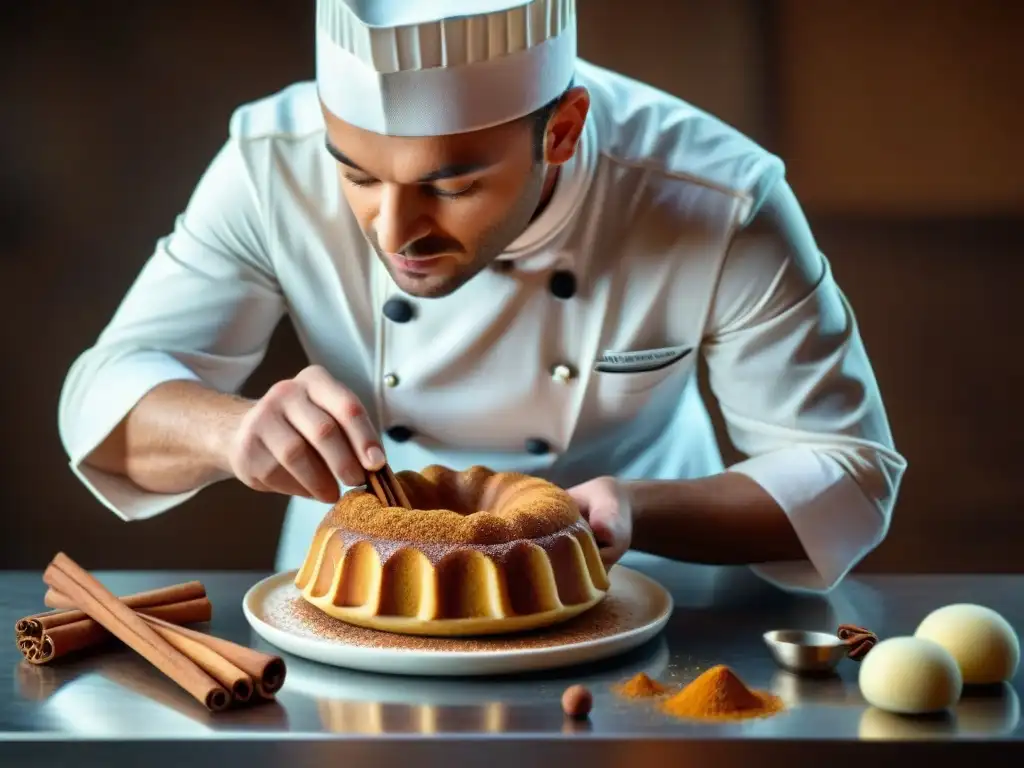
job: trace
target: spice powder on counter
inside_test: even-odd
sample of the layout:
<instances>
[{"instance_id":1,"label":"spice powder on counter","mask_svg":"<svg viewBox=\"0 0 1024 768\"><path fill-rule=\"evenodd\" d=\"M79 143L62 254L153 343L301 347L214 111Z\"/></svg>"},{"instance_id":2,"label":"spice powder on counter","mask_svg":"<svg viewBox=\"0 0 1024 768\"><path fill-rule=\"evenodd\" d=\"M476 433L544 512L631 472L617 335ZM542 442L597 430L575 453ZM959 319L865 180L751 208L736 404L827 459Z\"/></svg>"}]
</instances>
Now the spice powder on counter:
<instances>
[{"instance_id":1,"label":"spice powder on counter","mask_svg":"<svg viewBox=\"0 0 1024 768\"><path fill-rule=\"evenodd\" d=\"M660 708L667 714L682 718L732 720L763 717L774 715L784 708L780 698L769 693L750 690L728 666L718 665L706 671L679 692L663 702Z\"/></svg>"},{"instance_id":2,"label":"spice powder on counter","mask_svg":"<svg viewBox=\"0 0 1024 768\"><path fill-rule=\"evenodd\" d=\"M614 687L615 692L621 696L627 698L642 698L658 696L664 694L667 688L644 673L640 672L628 680Z\"/></svg>"}]
</instances>

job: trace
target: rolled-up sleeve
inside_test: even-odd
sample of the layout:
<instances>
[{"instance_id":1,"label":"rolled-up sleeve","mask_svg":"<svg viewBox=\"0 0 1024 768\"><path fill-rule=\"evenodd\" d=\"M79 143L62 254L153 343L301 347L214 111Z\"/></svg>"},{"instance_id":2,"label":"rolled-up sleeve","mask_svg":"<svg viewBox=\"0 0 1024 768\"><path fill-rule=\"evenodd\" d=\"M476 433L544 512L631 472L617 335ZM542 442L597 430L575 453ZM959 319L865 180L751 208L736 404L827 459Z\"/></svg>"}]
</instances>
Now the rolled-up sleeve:
<instances>
[{"instance_id":1,"label":"rolled-up sleeve","mask_svg":"<svg viewBox=\"0 0 1024 768\"><path fill-rule=\"evenodd\" d=\"M781 587L796 591L827 592L885 538L906 462L895 449L879 389L850 305L835 282L828 262L819 251L796 198L784 180L777 181L750 222L735 235L722 269L704 345L711 388L718 400L729 436L738 450L749 457L728 469L748 476L764 488L787 514L807 555L807 561L767 563L753 567L759 575Z\"/></svg>"},{"instance_id":2,"label":"rolled-up sleeve","mask_svg":"<svg viewBox=\"0 0 1024 768\"><path fill-rule=\"evenodd\" d=\"M269 260L258 197L238 144L232 139L224 145L200 180L183 214L179 216L170 235L161 239L98 341L74 361L63 385L58 410L59 433L74 473L99 500L125 520L149 518L181 503L201 489L179 494L150 493L123 477L104 472L82 463L147 393L162 382L194 379L222 392L236 392L264 357L271 334L283 315L284 304Z\"/></svg>"}]
</instances>

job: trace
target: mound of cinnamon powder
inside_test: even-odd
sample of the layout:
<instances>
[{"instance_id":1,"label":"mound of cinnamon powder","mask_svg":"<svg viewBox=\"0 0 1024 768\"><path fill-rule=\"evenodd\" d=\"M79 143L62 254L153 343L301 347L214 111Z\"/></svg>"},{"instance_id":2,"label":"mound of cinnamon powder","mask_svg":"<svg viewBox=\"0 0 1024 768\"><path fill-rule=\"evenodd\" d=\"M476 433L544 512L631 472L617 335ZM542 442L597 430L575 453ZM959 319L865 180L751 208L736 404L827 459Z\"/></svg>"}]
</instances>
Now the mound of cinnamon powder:
<instances>
[{"instance_id":1,"label":"mound of cinnamon powder","mask_svg":"<svg viewBox=\"0 0 1024 768\"><path fill-rule=\"evenodd\" d=\"M615 692L626 698L642 698L658 696L666 692L666 688L661 684L644 673L640 672L633 677L615 687Z\"/></svg>"},{"instance_id":2,"label":"mound of cinnamon powder","mask_svg":"<svg viewBox=\"0 0 1024 768\"><path fill-rule=\"evenodd\" d=\"M749 689L728 666L718 665L706 671L678 693L664 701L661 708L668 714L682 718L731 720L769 716L782 710L783 706L780 698L769 693Z\"/></svg>"}]
</instances>

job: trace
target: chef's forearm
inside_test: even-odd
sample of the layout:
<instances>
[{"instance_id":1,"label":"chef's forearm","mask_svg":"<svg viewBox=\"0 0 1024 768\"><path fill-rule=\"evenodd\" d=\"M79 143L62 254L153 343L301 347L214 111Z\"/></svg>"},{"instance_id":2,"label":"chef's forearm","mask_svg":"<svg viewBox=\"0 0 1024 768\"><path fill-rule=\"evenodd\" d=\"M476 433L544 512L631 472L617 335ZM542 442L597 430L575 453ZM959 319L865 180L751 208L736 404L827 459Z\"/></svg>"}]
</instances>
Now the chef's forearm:
<instances>
[{"instance_id":1,"label":"chef's forearm","mask_svg":"<svg viewBox=\"0 0 1024 768\"><path fill-rule=\"evenodd\" d=\"M785 512L763 488L747 476L737 473L726 472L713 476L689 481L641 481L625 483L634 515L632 548L638 550L686 562L723 565L748 564L806 559L806 554Z\"/></svg>"},{"instance_id":2,"label":"chef's forearm","mask_svg":"<svg viewBox=\"0 0 1024 768\"><path fill-rule=\"evenodd\" d=\"M214 391L195 381L170 381L159 385L146 394L112 432L83 462L97 469L126 477L141 488L154 493L182 493L231 476L226 464L227 446L243 416L252 405L251 401Z\"/></svg>"}]
</instances>

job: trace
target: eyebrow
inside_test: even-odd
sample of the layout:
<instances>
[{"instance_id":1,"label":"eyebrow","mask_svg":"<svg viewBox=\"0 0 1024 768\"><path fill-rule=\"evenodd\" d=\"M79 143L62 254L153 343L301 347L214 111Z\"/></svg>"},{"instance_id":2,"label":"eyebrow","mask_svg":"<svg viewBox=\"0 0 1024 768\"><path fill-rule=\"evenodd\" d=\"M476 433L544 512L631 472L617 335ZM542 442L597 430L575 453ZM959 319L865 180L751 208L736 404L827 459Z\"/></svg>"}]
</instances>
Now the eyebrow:
<instances>
[{"instance_id":1,"label":"eyebrow","mask_svg":"<svg viewBox=\"0 0 1024 768\"><path fill-rule=\"evenodd\" d=\"M473 163L463 163L449 164L428 173L418 179L416 183L428 183L441 180L459 177L488 168L496 164L492 162L477 162ZM363 173L368 173L331 143L328 139L325 143L328 153L341 164Z\"/></svg>"}]
</instances>

